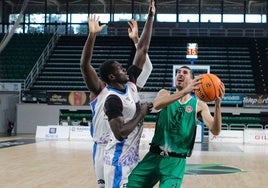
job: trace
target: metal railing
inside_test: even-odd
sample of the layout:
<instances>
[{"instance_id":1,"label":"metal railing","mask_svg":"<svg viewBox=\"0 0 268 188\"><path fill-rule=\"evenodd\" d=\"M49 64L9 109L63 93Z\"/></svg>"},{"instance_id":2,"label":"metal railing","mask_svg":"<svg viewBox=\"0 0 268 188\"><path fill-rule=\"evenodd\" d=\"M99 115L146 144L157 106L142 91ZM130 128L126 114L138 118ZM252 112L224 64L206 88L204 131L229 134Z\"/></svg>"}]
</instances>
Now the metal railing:
<instances>
[{"instance_id":1,"label":"metal railing","mask_svg":"<svg viewBox=\"0 0 268 188\"><path fill-rule=\"evenodd\" d=\"M41 69L44 65L50 54L55 45L55 44L58 40L59 36L56 31L55 33L52 37L48 44L45 48L37 61L28 75L24 81L24 90L29 89L29 88L33 83L37 77Z\"/></svg>"},{"instance_id":2,"label":"metal railing","mask_svg":"<svg viewBox=\"0 0 268 188\"><path fill-rule=\"evenodd\" d=\"M253 37L257 38L268 37L268 25L264 24L258 24L260 25L254 24L206 24L184 23L155 23L153 30L153 36L180 36L184 37L185 36L208 37ZM108 29L107 35L112 35L116 36L121 35L127 36L127 25L123 22L114 22L109 24ZM142 28L140 28L140 33Z\"/></svg>"}]
</instances>

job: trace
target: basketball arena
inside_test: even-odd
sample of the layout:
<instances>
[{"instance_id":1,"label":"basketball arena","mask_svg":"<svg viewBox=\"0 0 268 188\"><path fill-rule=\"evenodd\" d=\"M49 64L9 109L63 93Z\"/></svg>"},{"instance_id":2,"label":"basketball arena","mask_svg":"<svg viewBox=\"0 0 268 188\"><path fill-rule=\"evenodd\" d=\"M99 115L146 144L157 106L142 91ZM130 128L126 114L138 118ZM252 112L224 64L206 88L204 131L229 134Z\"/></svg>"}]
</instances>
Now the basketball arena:
<instances>
[{"instance_id":1,"label":"basketball arena","mask_svg":"<svg viewBox=\"0 0 268 188\"><path fill-rule=\"evenodd\" d=\"M88 30L87 19L90 14L95 13L100 16L100 23L108 25L97 38L92 62L92 66L96 69L107 59L116 59L125 67L129 67L134 57L135 47L128 35L128 20L135 18L138 22L140 34L145 23L148 5L147 0L121 0L117 1L107 0L67 0L1 0L0 5L0 150L0 186L4 188L18 188L55 187L63 188L76 187L96 187L92 156L93 142L90 133L90 126L78 126L84 117L90 125L92 117L92 112L89 105L89 92L84 82L80 68L80 60L83 46L87 38ZM182 188L266 188L268 184L267 176L268 162L268 13L268 2L264 0L223 0L219 1L203 0L194 1L178 0L156 0L157 11L148 55L153 63L153 70L140 94L141 101L152 102L160 89L174 90L174 80L177 70L184 65L191 67L196 75L211 73L217 75L224 84L226 89L222 104L222 129L220 135L215 136L207 129L202 120L198 121L196 138L192 156L188 158ZM140 145L140 153L141 159L149 148L149 144L154 133L157 112L153 112L145 116L143 132ZM207 103L211 112L214 112L214 101ZM67 117L71 117L72 125L68 125Z\"/></svg>"}]
</instances>

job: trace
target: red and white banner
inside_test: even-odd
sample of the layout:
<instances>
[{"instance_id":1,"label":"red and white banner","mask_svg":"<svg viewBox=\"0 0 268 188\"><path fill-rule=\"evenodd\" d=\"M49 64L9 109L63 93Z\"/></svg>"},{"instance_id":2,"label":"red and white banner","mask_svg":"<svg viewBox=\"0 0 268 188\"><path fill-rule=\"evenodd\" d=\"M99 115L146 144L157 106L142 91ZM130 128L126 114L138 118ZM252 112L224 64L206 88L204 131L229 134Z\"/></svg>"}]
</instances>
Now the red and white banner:
<instances>
[{"instance_id":1,"label":"red and white banner","mask_svg":"<svg viewBox=\"0 0 268 188\"><path fill-rule=\"evenodd\" d=\"M243 143L244 141L244 135L243 131L235 130L221 130L220 134L216 136L217 135L213 135L210 131L209 134L209 142L213 142L230 143Z\"/></svg>"},{"instance_id":2,"label":"red and white banner","mask_svg":"<svg viewBox=\"0 0 268 188\"><path fill-rule=\"evenodd\" d=\"M245 143L262 144L268 144L268 130L254 129L245 129L244 132L244 141Z\"/></svg>"}]
</instances>

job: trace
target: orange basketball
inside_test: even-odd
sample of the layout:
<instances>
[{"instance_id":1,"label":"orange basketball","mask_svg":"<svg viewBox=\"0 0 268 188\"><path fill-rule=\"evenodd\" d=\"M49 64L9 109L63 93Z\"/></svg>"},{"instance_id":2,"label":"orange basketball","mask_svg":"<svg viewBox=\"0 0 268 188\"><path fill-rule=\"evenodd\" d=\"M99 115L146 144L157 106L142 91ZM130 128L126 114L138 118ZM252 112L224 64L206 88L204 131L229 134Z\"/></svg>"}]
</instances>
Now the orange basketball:
<instances>
[{"instance_id":1,"label":"orange basketball","mask_svg":"<svg viewBox=\"0 0 268 188\"><path fill-rule=\"evenodd\" d=\"M194 91L196 96L201 100L205 102L210 102L215 100L219 95L220 90L220 86L221 80L214 74L203 74L202 77L201 84L199 89Z\"/></svg>"}]
</instances>

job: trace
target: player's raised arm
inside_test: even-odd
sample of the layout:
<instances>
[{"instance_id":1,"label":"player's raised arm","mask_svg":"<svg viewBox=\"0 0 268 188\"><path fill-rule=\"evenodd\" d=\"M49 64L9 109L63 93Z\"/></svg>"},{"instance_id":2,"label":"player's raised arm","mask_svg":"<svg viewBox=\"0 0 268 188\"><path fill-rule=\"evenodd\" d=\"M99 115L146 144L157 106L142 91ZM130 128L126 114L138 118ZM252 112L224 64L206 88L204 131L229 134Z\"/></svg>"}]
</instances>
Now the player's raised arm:
<instances>
[{"instance_id":1,"label":"player's raised arm","mask_svg":"<svg viewBox=\"0 0 268 188\"><path fill-rule=\"evenodd\" d=\"M207 104L201 101L199 101L198 106L198 110L201 111L201 115L203 120L205 124L212 133L212 134L217 135L220 133L222 124L221 104L221 101L224 96L225 92L225 87L223 83L221 82L219 90L219 97L216 97L215 102L215 104L214 115L212 116L209 110L209 108Z\"/></svg>"},{"instance_id":2,"label":"player's raised arm","mask_svg":"<svg viewBox=\"0 0 268 188\"><path fill-rule=\"evenodd\" d=\"M141 35L139 40L137 44L137 47L133 62L133 65L135 65L139 68L142 69L145 62L146 56L147 52L148 54L151 39L153 23L154 19L155 11L156 11L155 6L155 1L153 0L150 3L147 20L146 21Z\"/></svg>"},{"instance_id":3,"label":"player's raised arm","mask_svg":"<svg viewBox=\"0 0 268 188\"><path fill-rule=\"evenodd\" d=\"M80 61L80 68L85 82L87 86L90 91L93 98L100 93L102 89L105 85L98 76L95 70L92 66L91 64L93 52L93 50L97 34L101 32L101 30L107 25L99 25L99 17L94 14L88 19L88 21L89 33L83 49Z\"/></svg>"},{"instance_id":4,"label":"player's raised arm","mask_svg":"<svg viewBox=\"0 0 268 188\"><path fill-rule=\"evenodd\" d=\"M134 80L136 80L136 84L139 91L143 88L149 77L152 71L153 67L150 59L148 54L147 52L145 62L141 72L139 76ZM128 22L129 27L128 30L129 37L133 40L135 47L137 47L137 44L139 40L138 29L138 25L136 20L132 19Z\"/></svg>"}]
</instances>

